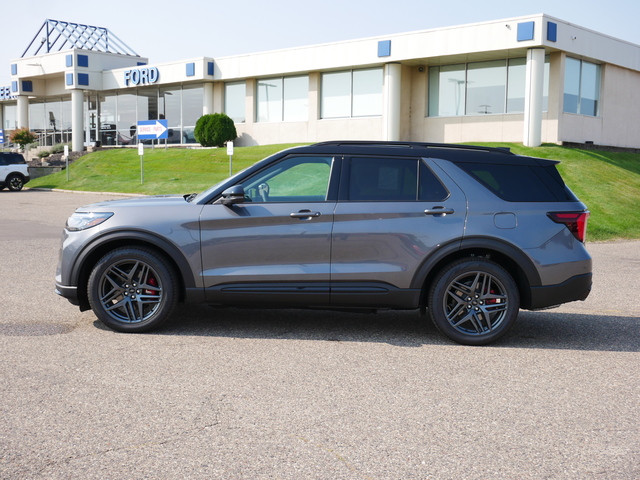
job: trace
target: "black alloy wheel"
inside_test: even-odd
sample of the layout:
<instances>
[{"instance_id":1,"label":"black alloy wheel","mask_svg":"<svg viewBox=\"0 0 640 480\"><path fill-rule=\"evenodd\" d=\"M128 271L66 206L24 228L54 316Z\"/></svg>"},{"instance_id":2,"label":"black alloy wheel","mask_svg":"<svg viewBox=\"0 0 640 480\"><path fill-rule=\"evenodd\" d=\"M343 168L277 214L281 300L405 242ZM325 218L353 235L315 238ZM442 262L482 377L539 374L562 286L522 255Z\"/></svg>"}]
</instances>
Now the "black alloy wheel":
<instances>
[{"instance_id":1,"label":"black alloy wheel","mask_svg":"<svg viewBox=\"0 0 640 480\"><path fill-rule=\"evenodd\" d=\"M98 318L106 325L115 330L122 332L145 332L158 327L170 316L178 301L178 283L173 268L162 256L150 249L135 247L117 249L107 254L98 261L90 276L88 284L88 295L91 307Z\"/></svg>"},{"instance_id":2,"label":"black alloy wheel","mask_svg":"<svg viewBox=\"0 0 640 480\"><path fill-rule=\"evenodd\" d=\"M436 277L429 292L428 303L432 321L441 332L456 342L466 345L484 345L492 342L503 336L515 322L519 311L520 300L517 285L509 273L499 265L485 258L474 257L460 260L449 265Z\"/></svg>"}]
</instances>

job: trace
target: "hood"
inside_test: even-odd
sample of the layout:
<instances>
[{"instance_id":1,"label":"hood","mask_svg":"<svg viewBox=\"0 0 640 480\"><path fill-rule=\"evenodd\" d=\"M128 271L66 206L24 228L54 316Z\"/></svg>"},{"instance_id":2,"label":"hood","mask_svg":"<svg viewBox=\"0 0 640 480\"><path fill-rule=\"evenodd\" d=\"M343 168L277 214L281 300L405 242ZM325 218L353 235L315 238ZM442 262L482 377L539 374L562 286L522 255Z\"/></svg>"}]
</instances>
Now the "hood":
<instances>
[{"instance_id":1,"label":"hood","mask_svg":"<svg viewBox=\"0 0 640 480\"><path fill-rule=\"evenodd\" d=\"M183 195L160 195L156 196L146 196L121 199L104 201L83 206L77 209L78 212L87 212L99 210L102 211L107 211L111 209L118 209L124 207L144 207L173 206L179 205L181 204L188 205Z\"/></svg>"}]
</instances>

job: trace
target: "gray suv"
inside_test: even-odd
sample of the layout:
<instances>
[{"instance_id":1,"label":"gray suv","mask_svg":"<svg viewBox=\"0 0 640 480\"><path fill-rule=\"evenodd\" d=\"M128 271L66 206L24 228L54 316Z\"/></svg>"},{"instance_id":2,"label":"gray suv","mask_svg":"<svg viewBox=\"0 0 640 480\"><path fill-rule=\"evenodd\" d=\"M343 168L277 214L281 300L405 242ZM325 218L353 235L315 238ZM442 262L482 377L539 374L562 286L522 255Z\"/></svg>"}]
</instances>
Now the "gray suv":
<instances>
[{"instance_id":1,"label":"gray suv","mask_svg":"<svg viewBox=\"0 0 640 480\"><path fill-rule=\"evenodd\" d=\"M503 336L513 324L520 309L540 309L587 298L592 284L591 259L584 245L588 211L563 182L553 161L515 155L505 149L455 145L347 141L322 143L290 149L271 156L199 194L149 197L100 203L79 208L65 224L55 290L82 310L92 309L103 323L120 332L144 332L162 325L179 302L199 302L217 306L349 309L419 309L428 314L439 330L455 342L471 345L487 344Z\"/></svg>"}]
</instances>

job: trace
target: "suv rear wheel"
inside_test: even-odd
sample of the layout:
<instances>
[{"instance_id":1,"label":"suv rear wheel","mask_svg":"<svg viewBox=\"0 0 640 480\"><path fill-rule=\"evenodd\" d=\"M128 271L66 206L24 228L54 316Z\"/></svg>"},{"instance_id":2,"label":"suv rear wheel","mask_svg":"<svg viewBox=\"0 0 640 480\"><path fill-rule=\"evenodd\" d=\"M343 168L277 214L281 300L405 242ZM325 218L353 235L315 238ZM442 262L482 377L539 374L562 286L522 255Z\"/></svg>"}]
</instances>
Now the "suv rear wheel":
<instances>
[{"instance_id":1,"label":"suv rear wheel","mask_svg":"<svg viewBox=\"0 0 640 480\"><path fill-rule=\"evenodd\" d=\"M157 327L165 321L173 311L178 299L177 279L173 270L166 260L150 249L131 247L117 249L107 254L98 261L90 276L88 284L88 295L90 304L97 317L105 324L115 330L123 332L144 332Z\"/></svg>"},{"instance_id":2,"label":"suv rear wheel","mask_svg":"<svg viewBox=\"0 0 640 480\"><path fill-rule=\"evenodd\" d=\"M452 263L443 269L433 283L429 291L428 304L432 321L441 332L456 342L467 345L483 345L494 341L503 336L516 320L519 310L520 300L516 283L507 271L494 262L483 258L467 258Z\"/></svg>"}]
</instances>

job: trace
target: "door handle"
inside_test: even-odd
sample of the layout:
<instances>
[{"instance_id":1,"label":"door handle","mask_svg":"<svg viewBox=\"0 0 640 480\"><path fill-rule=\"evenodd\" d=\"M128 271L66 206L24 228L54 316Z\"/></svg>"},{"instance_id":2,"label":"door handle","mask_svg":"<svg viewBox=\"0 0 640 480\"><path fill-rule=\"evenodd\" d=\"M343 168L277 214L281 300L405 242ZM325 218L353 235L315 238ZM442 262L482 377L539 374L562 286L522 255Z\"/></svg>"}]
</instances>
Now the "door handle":
<instances>
[{"instance_id":1,"label":"door handle","mask_svg":"<svg viewBox=\"0 0 640 480\"><path fill-rule=\"evenodd\" d=\"M446 215L455 213L455 210L453 208L449 208L441 207L437 206L439 207L434 207L431 209L426 209L424 212L425 215L442 216L446 216Z\"/></svg>"},{"instance_id":2,"label":"door handle","mask_svg":"<svg viewBox=\"0 0 640 480\"><path fill-rule=\"evenodd\" d=\"M291 213L290 216L291 218L306 219L304 218L318 217L322 214L321 213L317 211L313 212L309 210L302 210L296 213Z\"/></svg>"}]
</instances>

